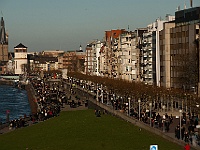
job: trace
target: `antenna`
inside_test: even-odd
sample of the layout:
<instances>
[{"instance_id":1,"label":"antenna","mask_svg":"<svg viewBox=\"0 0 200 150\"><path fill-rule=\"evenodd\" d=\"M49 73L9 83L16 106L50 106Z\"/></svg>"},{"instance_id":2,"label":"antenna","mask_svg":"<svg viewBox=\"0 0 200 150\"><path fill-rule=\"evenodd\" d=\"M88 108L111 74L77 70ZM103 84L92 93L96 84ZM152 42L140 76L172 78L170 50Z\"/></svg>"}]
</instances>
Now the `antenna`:
<instances>
[{"instance_id":1,"label":"antenna","mask_svg":"<svg viewBox=\"0 0 200 150\"><path fill-rule=\"evenodd\" d=\"M129 24L128 26L128 33L129 31Z\"/></svg>"}]
</instances>

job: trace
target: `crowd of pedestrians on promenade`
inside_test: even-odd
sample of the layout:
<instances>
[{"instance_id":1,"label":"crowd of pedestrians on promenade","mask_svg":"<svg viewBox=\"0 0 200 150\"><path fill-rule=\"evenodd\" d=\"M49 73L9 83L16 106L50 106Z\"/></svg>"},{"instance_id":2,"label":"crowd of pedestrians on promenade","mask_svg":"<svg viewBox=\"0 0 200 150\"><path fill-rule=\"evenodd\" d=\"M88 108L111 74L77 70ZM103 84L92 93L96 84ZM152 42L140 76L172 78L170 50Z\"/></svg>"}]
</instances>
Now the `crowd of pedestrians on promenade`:
<instances>
[{"instance_id":1,"label":"crowd of pedestrians on promenade","mask_svg":"<svg viewBox=\"0 0 200 150\"><path fill-rule=\"evenodd\" d=\"M45 74L43 78L37 78L31 79L31 83L33 86L34 87L37 99L36 101L39 109L37 114L33 114L35 115L32 117L33 122L38 121L43 121L52 117L57 116L58 116L61 110L61 108L63 105L63 103L66 99L65 94L66 93L61 90L63 89L62 86L61 82L54 82L50 83L48 80L53 78L60 79L60 75L58 74L54 75L50 74Z\"/></svg>"},{"instance_id":2,"label":"crowd of pedestrians on promenade","mask_svg":"<svg viewBox=\"0 0 200 150\"><path fill-rule=\"evenodd\" d=\"M193 145L193 146L200 145L199 141L199 137L197 132L195 132L195 129L198 124L198 117L193 114L192 117L189 113L188 116L188 118L186 115L186 113L181 120L181 128L180 125L177 125L175 129L175 137L178 139L183 140L187 143L189 143Z\"/></svg>"},{"instance_id":3,"label":"crowd of pedestrians on promenade","mask_svg":"<svg viewBox=\"0 0 200 150\"><path fill-rule=\"evenodd\" d=\"M20 119L11 120L9 123L9 129L15 129L27 126L27 121L30 119L26 117L26 114L24 117L20 117Z\"/></svg>"},{"instance_id":4,"label":"crowd of pedestrians on promenade","mask_svg":"<svg viewBox=\"0 0 200 150\"><path fill-rule=\"evenodd\" d=\"M139 106L134 108L134 109L129 108L129 103L127 103L127 97L121 97L116 95L112 90L108 90L104 89L102 85L100 85L90 82L73 78L68 78L68 83L79 86L80 87L85 91L89 92L90 94L94 96L94 99L105 104L110 107L121 112L131 116L147 124L150 124L152 127L157 128L161 130L166 133L171 132L168 134L174 133L175 137L187 143L186 148L190 144L194 146L200 145L199 144L198 140L199 142L198 132L194 130L196 129L196 125L198 125L198 117L193 115L193 117L189 116L189 122L185 123L187 119L183 117L181 122L182 126L181 129L179 125L176 128L175 124L179 124L176 118L174 118L178 116L168 115L168 114L164 112L164 115L160 115L157 111L151 110L151 115L150 112L146 107L146 110L144 105L142 109L140 109L140 114L138 114L139 110ZM95 112L96 116L99 116L97 109Z\"/></svg>"}]
</instances>

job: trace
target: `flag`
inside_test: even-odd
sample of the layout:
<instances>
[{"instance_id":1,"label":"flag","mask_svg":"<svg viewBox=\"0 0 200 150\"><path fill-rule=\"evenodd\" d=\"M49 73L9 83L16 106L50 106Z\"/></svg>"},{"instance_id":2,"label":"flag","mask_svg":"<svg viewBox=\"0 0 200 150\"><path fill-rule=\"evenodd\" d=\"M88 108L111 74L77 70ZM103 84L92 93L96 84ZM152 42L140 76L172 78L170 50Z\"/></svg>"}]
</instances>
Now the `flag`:
<instances>
[{"instance_id":1,"label":"flag","mask_svg":"<svg viewBox=\"0 0 200 150\"><path fill-rule=\"evenodd\" d=\"M6 110L6 114L9 114L10 112L10 110Z\"/></svg>"}]
</instances>

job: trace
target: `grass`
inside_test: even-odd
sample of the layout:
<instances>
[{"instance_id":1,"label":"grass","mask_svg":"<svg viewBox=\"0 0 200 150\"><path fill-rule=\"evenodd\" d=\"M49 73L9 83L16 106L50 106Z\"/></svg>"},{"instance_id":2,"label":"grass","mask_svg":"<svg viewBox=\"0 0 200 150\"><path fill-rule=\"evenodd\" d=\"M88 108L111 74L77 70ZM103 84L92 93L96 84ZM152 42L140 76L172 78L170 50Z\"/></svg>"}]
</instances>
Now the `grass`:
<instances>
[{"instance_id":1,"label":"grass","mask_svg":"<svg viewBox=\"0 0 200 150\"><path fill-rule=\"evenodd\" d=\"M184 148L181 147L147 131L142 129L140 132L139 128L118 118L114 117L110 115L103 115L100 117L95 117L94 110L90 110L77 111L73 111L61 112L60 116L48 120L28 127L15 130L15 131L0 135L0 150L25 150L26 148L29 150L64 150L68 149L72 150L89 150L93 149L98 150L138 150L149 150L150 144L157 144L160 150L180 150Z\"/></svg>"}]
</instances>

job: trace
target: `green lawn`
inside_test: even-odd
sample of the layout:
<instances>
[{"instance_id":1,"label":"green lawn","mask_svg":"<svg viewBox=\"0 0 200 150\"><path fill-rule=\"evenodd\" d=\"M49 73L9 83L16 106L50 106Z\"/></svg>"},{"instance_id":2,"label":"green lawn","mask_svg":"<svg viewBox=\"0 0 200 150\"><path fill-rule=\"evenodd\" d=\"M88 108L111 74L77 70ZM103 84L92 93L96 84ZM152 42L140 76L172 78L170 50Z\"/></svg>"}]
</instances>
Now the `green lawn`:
<instances>
[{"instance_id":1,"label":"green lawn","mask_svg":"<svg viewBox=\"0 0 200 150\"><path fill-rule=\"evenodd\" d=\"M81 111L74 111L62 112L59 117L56 117L35 125L26 128L18 129L13 132L8 133L0 135L0 150L24 150L28 147L28 150L103 150L149 150L150 144L157 144L159 149L160 150L182 150L183 148L173 143L166 141L166 140L143 129L140 131L138 127L136 127L129 123L118 118L114 117L110 115L103 115L100 117L96 117L93 110L85 110Z\"/></svg>"}]
</instances>

